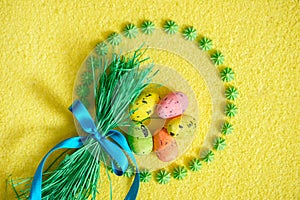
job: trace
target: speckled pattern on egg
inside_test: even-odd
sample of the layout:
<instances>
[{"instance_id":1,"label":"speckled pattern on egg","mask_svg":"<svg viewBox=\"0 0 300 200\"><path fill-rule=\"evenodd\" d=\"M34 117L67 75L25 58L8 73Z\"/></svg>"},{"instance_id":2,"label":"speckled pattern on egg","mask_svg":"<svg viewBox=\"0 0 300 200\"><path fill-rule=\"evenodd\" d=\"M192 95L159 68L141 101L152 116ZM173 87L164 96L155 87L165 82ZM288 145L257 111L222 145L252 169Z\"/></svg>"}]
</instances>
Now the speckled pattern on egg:
<instances>
[{"instance_id":1,"label":"speckled pattern on egg","mask_svg":"<svg viewBox=\"0 0 300 200\"><path fill-rule=\"evenodd\" d=\"M178 155L178 147L175 139L170 142L172 143L170 143L164 148L160 150L156 151L156 154L159 159L160 160L164 162L168 162L172 161L176 159Z\"/></svg>"},{"instance_id":2,"label":"speckled pattern on egg","mask_svg":"<svg viewBox=\"0 0 300 200\"><path fill-rule=\"evenodd\" d=\"M143 138L137 137L135 137L128 135L127 138L129 145L131 149L135 154L140 155L146 155L152 152L153 146L153 144L152 137Z\"/></svg>"},{"instance_id":3,"label":"speckled pattern on egg","mask_svg":"<svg viewBox=\"0 0 300 200\"><path fill-rule=\"evenodd\" d=\"M155 93L151 92L142 92L138 98L136 100L130 107L130 111L132 112L131 116L131 120L140 122L150 117L153 113L156 105L159 101L159 95Z\"/></svg>"},{"instance_id":4,"label":"speckled pattern on egg","mask_svg":"<svg viewBox=\"0 0 300 200\"><path fill-rule=\"evenodd\" d=\"M152 137L152 135L148 128L143 124L135 124L131 126L130 127L127 134L134 137L138 137L143 138Z\"/></svg>"},{"instance_id":5,"label":"speckled pattern on egg","mask_svg":"<svg viewBox=\"0 0 300 200\"><path fill-rule=\"evenodd\" d=\"M146 155L152 152L153 146L152 135L148 128L145 125L141 124L134 124L129 128L127 136L127 139L130 147L133 152L138 155Z\"/></svg>"},{"instance_id":6,"label":"speckled pattern on egg","mask_svg":"<svg viewBox=\"0 0 300 200\"><path fill-rule=\"evenodd\" d=\"M194 131L196 127L196 122L195 118L192 117L187 115L183 115L172 119L167 123L165 127L166 127L169 134L174 137L181 135L193 134Z\"/></svg>"},{"instance_id":7,"label":"speckled pattern on egg","mask_svg":"<svg viewBox=\"0 0 300 200\"><path fill-rule=\"evenodd\" d=\"M167 133L166 129L163 128L154 134L153 139L153 145L154 143L153 149L156 153L157 157L162 161L164 162L168 162L174 160L178 155L178 147L175 138L174 138Z\"/></svg>"},{"instance_id":8,"label":"speckled pattern on egg","mask_svg":"<svg viewBox=\"0 0 300 200\"><path fill-rule=\"evenodd\" d=\"M156 110L159 117L166 119L167 118L171 118L180 115L184 112L188 105L188 99L186 95L180 92L172 92L164 97L159 103L157 106L157 110Z\"/></svg>"}]
</instances>

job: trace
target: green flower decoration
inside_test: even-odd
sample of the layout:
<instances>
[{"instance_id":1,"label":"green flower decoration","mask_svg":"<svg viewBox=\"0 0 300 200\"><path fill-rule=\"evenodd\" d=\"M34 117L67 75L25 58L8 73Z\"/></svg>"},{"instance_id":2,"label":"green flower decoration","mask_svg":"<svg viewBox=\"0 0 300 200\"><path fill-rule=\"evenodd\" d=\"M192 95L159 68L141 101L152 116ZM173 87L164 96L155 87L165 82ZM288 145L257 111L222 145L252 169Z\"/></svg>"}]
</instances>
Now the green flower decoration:
<instances>
[{"instance_id":1,"label":"green flower decoration","mask_svg":"<svg viewBox=\"0 0 300 200\"><path fill-rule=\"evenodd\" d=\"M224 60L224 55L220 52L219 51L215 52L215 53L211 55L211 59L215 65L219 65L223 64Z\"/></svg>"},{"instance_id":2,"label":"green flower decoration","mask_svg":"<svg viewBox=\"0 0 300 200\"><path fill-rule=\"evenodd\" d=\"M157 174L156 176L156 180L157 180L159 184L166 184L170 182L170 177L171 179L170 173L164 170L160 170Z\"/></svg>"},{"instance_id":3,"label":"green flower decoration","mask_svg":"<svg viewBox=\"0 0 300 200\"><path fill-rule=\"evenodd\" d=\"M202 165L201 161L199 160L201 159L195 158L189 162L189 166L190 170L196 172L194 171L199 171L201 169Z\"/></svg>"},{"instance_id":4,"label":"green flower decoration","mask_svg":"<svg viewBox=\"0 0 300 200\"><path fill-rule=\"evenodd\" d=\"M90 67L91 65L95 65L96 59L96 57L92 55L88 57L86 61L86 65Z\"/></svg>"},{"instance_id":5,"label":"green flower decoration","mask_svg":"<svg viewBox=\"0 0 300 200\"><path fill-rule=\"evenodd\" d=\"M84 104L86 108L89 108L90 104L90 103L87 99L83 97L84 98L80 98L80 101Z\"/></svg>"},{"instance_id":6,"label":"green flower decoration","mask_svg":"<svg viewBox=\"0 0 300 200\"><path fill-rule=\"evenodd\" d=\"M204 153L202 157L202 160L208 163L212 162L214 159L214 155L213 151L209 150L208 150L205 152Z\"/></svg>"},{"instance_id":7,"label":"green flower decoration","mask_svg":"<svg viewBox=\"0 0 300 200\"><path fill-rule=\"evenodd\" d=\"M238 96L238 92L236 88L232 86L230 87L228 87L225 92L225 95L228 100L235 100Z\"/></svg>"},{"instance_id":8,"label":"green flower decoration","mask_svg":"<svg viewBox=\"0 0 300 200\"><path fill-rule=\"evenodd\" d=\"M188 26L185 30L184 28L183 35L186 40L190 40L191 41L195 40L197 36L197 32L195 28L191 26L189 28Z\"/></svg>"},{"instance_id":9,"label":"green flower decoration","mask_svg":"<svg viewBox=\"0 0 300 200\"><path fill-rule=\"evenodd\" d=\"M187 176L187 170L186 168L182 166L179 166L175 168L173 172L173 177L178 180L181 180Z\"/></svg>"},{"instance_id":10,"label":"green flower decoration","mask_svg":"<svg viewBox=\"0 0 300 200\"><path fill-rule=\"evenodd\" d=\"M202 50L207 51L211 49L212 49L213 44L212 46L212 40L209 39L205 37L203 37L199 42L199 46Z\"/></svg>"},{"instance_id":11,"label":"green flower decoration","mask_svg":"<svg viewBox=\"0 0 300 200\"><path fill-rule=\"evenodd\" d=\"M153 33L155 29L155 24L153 22L149 21L146 21L141 25L141 29L144 34L148 34L148 35Z\"/></svg>"},{"instance_id":12,"label":"green flower decoration","mask_svg":"<svg viewBox=\"0 0 300 200\"><path fill-rule=\"evenodd\" d=\"M91 72L87 71L83 73L82 72L81 78L81 82L86 85L90 85L93 81L93 74Z\"/></svg>"},{"instance_id":13,"label":"green flower decoration","mask_svg":"<svg viewBox=\"0 0 300 200\"><path fill-rule=\"evenodd\" d=\"M106 55L108 51L108 47L106 43L102 42L101 42L97 44L95 48L96 53L101 56Z\"/></svg>"},{"instance_id":14,"label":"green flower decoration","mask_svg":"<svg viewBox=\"0 0 300 200\"><path fill-rule=\"evenodd\" d=\"M227 67L223 69L220 73L220 74L222 81L226 82L230 82L230 81L234 80L234 73L232 69Z\"/></svg>"},{"instance_id":15,"label":"green flower decoration","mask_svg":"<svg viewBox=\"0 0 300 200\"><path fill-rule=\"evenodd\" d=\"M213 144L214 149L217 150L223 150L225 147L226 146L225 139L224 139L220 137L218 138L216 138Z\"/></svg>"},{"instance_id":16,"label":"green flower decoration","mask_svg":"<svg viewBox=\"0 0 300 200\"><path fill-rule=\"evenodd\" d=\"M100 66L99 60L96 56L92 55L88 57L86 61L86 66L89 72L90 71L95 71L100 67L99 64Z\"/></svg>"},{"instance_id":17,"label":"green flower decoration","mask_svg":"<svg viewBox=\"0 0 300 200\"><path fill-rule=\"evenodd\" d=\"M178 31L178 27L177 23L171 20L170 20L166 21L166 22L164 26L164 29L166 33L170 34L174 34Z\"/></svg>"},{"instance_id":18,"label":"green flower decoration","mask_svg":"<svg viewBox=\"0 0 300 200\"><path fill-rule=\"evenodd\" d=\"M234 117L237 113L237 109L238 110L236 105L234 104L229 103L226 105L225 112L226 116L230 117Z\"/></svg>"},{"instance_id":19,"label":"green flower decoration","mask_svg":"<svg viewBox=\"0 0 300 200\"><path fill-rule=\"evenodd\" d=\"M126 178L131 178L134 174L134 168L130 165L128 165L128 167L126 171L124 172L123 176L128 177Z\"/></svg>"},{"instance_id":20,"label":"green flower decoration","mask_svg":"<svg viewBox=\"0 0 300 200\"><path fill-rule=\"evenodd\" d=\"M137 36L138 32L138 31L137 27L133 24L130 24L126 25L126 26L124 30L124 33L125 37L129 38L132 39L130 38L135 38Z\"/></svg>"},{"instance_id":21,"label":"green flower decoration","mask_svg":"<svg viewBox=\"0 0 300 200\"><path fill-rule=\"evenodd\" d=\"M226 135L230 134L233 130L233 127L230 123L226 122L225 122L222 127L221 132L222 134Z\"/></svg>"},{"instance_id":22,"label":"green flower decoration","mask_svg":"<svg viewBox=\"0 0 300 200\"><path fill-rule=\"evenodd\" d=\"M81 98L83 98L89 95L90 90L89 90L88 86L83 84L84 85L78 85L76 89L76 94Z\"/></svg>"},{"instance_id":23,"label":"green flower decoration","mask_svg":"<svg viewBox=\"0 0 300 200\"><path fill-rule=\"evenodd\" d=\"M113 33L112 34L108 36L108 41L111 45L116 46L120 44L122 40L121 35L115 32Z\"/></svg>"},{"instance_id":24,"label":"green flower decoration","mask_svg":"<svg viewBox=\"0 0 300 200\"><path fill-rule=\"evenodd\" d=\"M144 170L140 172L140 181L145 183L150 181L152 178L152 173L147 170Z\"/></svg>"}]
</instances>

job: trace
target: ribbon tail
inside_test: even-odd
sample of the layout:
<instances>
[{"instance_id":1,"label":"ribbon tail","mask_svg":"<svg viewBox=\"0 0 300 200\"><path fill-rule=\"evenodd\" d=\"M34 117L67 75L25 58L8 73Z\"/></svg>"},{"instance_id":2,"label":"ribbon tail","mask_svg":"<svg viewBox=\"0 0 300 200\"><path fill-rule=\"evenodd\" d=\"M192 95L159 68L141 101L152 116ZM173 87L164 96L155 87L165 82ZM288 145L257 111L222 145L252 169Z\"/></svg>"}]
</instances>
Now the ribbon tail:
<instances>
[{"instance_id":1,"label":"ribbon tail","mask_svg":"<svg viewBox=\"0 0 300 200\"><path fill-rule=\"evenodd\" d=\"M42 177L44 164L49 155L56 150L66 148L75 149L79 148L83 146L82 139L81 137L75 137L64 140L52 148L45 156L40 163L36 171L33 179L31 188L30 192L30 196L29 199L32 200L41 200L42 196Z\"/></svg>"},{"instance_id":2,"label":"ribbon tail","mask_svg":"<svg viewBox=\"0 0 300 200\"><path fill-rule=\"evenodd\" d=\"M125 200L135 200L137 196L139 190L140 178L137 163L133 154L129 146L125 137L119 132L115 130L112 130L108 133L112 133L110 134L110 138L111 138L123 148L129 156L135 165L136 167L136 172L135 177L130 189L125 198Z\"/></svg>"},{"instance_id":3,"label":"ribbon tail","mask_svg":"<svg viewBox=\"0 0 300 200\"><path fill-rule=\"evenodd\" d=\"M135 200L137 196L139 190L140 176L136 165L136 174L133 182L130 189L125 198L125 200Z\"/></svg>"}]
</instances>

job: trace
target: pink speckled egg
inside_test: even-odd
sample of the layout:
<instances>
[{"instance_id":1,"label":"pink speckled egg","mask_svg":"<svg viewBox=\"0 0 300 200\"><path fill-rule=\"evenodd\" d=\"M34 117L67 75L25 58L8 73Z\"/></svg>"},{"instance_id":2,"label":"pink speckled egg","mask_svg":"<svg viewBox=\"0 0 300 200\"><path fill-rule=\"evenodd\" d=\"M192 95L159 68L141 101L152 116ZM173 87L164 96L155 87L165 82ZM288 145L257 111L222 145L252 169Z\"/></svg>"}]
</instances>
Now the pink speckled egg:
<instances>
[{"instance_id":1,"label":"pink speckled egg","mask_svg":"<svg viewBox=\"0 0 300 200\"><path fill-rule=\"evenodd\" d=\"M156 109L158 116L165 119L168 118L173 118L173 117L181 115L187 108L188 106L188 98L184 93L180 92L172 92L165 96L158 104Z\"/></svg>"}]
</instances>

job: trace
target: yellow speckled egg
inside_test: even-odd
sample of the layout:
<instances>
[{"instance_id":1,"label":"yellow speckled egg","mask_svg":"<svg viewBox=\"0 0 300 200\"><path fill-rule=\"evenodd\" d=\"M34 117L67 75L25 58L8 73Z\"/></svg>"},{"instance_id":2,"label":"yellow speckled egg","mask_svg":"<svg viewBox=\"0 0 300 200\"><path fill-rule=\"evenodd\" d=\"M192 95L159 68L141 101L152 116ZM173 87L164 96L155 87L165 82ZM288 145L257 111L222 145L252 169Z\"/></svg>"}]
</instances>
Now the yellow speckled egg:
<instances>
[{"instance_id":1,"label":"yellow speckled egg","mask_svg":"<svg viewBox=\"0 0 300 200\"><path fill-rule=\"evenodd\" d=\"M181 135L188 133L193 133L196 127L196 122L195 118L192 117L187 115L183 115L172 119L166 124L167 131L170 135L175 137Z\"/></svg>"},{"instance_id":2,"label":"yellow speckled egg","mask_svg":"<svg viewBox=\"0 0 300 200\"><path fill-rule=\"evenodd\" d=\"M140 122L147 118L149 118L153 113L156 105L159 101L159 95L155 93L151 92L142 92L136 100L131 104L130 108L130 112L134 112L131 115L131 119L134 121L136 121Z\"/></svg>"}]
</instances>

